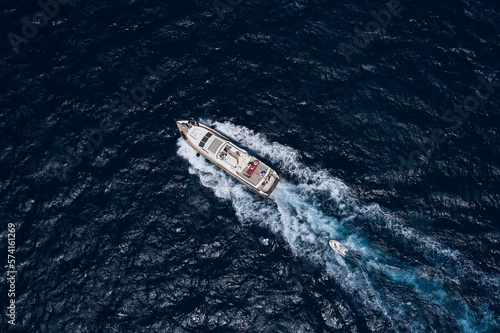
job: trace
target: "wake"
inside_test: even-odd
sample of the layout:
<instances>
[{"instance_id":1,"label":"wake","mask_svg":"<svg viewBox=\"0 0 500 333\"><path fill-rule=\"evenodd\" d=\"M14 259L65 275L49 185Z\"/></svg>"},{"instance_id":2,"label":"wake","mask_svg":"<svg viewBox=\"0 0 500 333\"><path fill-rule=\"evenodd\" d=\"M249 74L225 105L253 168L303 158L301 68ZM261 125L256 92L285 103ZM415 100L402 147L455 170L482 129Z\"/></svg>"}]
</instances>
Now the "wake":
<instances>
[{"instance_id":1,"label":"wake","mask_svg":"<svg viewBox=\"0 0 500 333\"><path fill-rule=\"evenodd\" d=\"M426 331L437 322L446 327L451 320L462 332L475 332L486 331L498 326L496 316L492 314L485 299L483 308L479 309L445 285L465 277L479 281L498 299L499 278L482 273L473 263L455 250L444 247L431 237L409 227L374 204L362 205L350 194L347 185L324 170L314 170L302 164L299 159L299 153L293 149L276 143L270 143L265 137L246 128L228 123L215 123L217 129L243 146L268 159L283 179L271 196L272 201L252 193L245 187L215 166L196 156L196 152L180 138L178 142L178 155L190 162L189 172L198 176L203 186L209 187L219 199L230 201L240 222L244 224L258 223L281 235L289 245L293 253L325 268L346 295L358 302L370 312L381 313L396 331ZM364 236L359 227L361 220L389 233L392 237L412 246L413 250L422 254L432 266L412 267L373 244ZM344 258L337 255L327 245L327 238L339 240L356 255L348 255ZM475 313L481 313L481 318Z\"/></svg>"}]
</instances>

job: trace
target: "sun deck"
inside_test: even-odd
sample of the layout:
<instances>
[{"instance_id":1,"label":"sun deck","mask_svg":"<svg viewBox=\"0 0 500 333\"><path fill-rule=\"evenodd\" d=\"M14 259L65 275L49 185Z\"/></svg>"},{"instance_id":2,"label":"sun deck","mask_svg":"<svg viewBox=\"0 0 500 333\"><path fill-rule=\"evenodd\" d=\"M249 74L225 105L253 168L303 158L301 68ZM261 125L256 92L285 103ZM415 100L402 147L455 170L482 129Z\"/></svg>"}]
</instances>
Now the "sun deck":
<instances>
[{"instance_id":1,"label":"sun deck","mask_svg":"<svg viewBox=\"0 0 500 333\"><path fill-rule=\"evenodd\" d=\"M264 162L259 161L259 164L252 174L250 175L247 171L250 165L247 165L244 170L240 173L239 174L246 178L252 185L257 186L257 185L267 174L269 170L269 167L263 163ZM250 164L256 159L251 159L253 160L248 163Z\"/></svg>"}]
</instances>

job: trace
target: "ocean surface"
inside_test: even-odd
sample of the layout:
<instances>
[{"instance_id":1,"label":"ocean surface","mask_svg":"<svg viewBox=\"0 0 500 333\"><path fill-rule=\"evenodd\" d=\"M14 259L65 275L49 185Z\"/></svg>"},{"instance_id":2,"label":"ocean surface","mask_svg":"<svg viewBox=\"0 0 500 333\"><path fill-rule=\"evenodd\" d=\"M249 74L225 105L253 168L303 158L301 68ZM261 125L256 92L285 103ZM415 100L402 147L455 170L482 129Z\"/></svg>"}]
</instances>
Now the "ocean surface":
<instances>
[{"instance_id":1,"label":"ocean surface","mask_svg":"<svg viewBox=\"0 0 500 333\"><path fill-rule=\"evenodd\" d=\"M1 2L0 113L1 300L2 312L0 332L500 332L500 7L498 1L335 1L317 0L283 1L200 0L160 1L31 1ZM173 119L194 119L212 126L273 167L283 179L270 198L259 196L201 158L180 137ZM350 249L344 258L328 248L327 238L337 239Z\"/></svg>"}]
</instances>

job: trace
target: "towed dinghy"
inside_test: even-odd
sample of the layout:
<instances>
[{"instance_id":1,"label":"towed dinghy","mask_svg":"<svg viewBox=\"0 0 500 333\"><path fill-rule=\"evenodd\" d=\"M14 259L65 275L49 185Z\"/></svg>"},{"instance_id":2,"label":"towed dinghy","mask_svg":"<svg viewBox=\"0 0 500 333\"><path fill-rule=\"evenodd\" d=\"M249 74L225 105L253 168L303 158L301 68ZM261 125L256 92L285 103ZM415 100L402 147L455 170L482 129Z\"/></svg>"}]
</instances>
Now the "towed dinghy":
<instances>
[{"instance_id":1,"label":"towed dinghy","mask_svg":"<svg viewBox=\"0 0 500 333\"><path fill-rule=\"evenodd\" d=\"M343 256L345 256L348 251L347 247L344 246L344 245L339 242L335 240L330 240L329 243L329 245L334 251Z\"/></svg>"}]
</instances>

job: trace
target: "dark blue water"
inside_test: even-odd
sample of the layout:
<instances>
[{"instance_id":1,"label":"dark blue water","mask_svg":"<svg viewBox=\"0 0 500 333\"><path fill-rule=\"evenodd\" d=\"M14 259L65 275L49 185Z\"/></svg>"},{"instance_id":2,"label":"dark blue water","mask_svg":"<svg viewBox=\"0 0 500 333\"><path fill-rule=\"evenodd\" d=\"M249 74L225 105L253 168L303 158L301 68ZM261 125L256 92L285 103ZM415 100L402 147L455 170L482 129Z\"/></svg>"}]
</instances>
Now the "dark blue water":
<instances>
[{"instance_id":1,"label":"dark blue water","mask_svg":"<svg viewBox=\"0 0 500 333\"><path fill-rule=\"evenodd\" d=\"M368 1L237 1L213 3L209 1L110 1L72 1L47 7L51 16L35 15L37 27L23 22L42 9L36 1L1 2L0 169L2 276L2 332L496 332L500 330L500 193L500 38L500 9L495 1L374 2ZM219 130L272 165L283 179L270 199L256 195L199 157L180 139L173 120L189 118L215 125ZM343 258L328 248L326 236L342 241L351 251ZM15 224L15 252L9 253L8 223ZM7 304L15 300L15 325L9 324ZM15 269L15 296L9 296L10 271ZM8 266L8 253L16 257L13 267Z\"/></svg>"}]
</instances>

